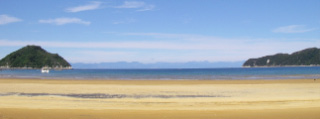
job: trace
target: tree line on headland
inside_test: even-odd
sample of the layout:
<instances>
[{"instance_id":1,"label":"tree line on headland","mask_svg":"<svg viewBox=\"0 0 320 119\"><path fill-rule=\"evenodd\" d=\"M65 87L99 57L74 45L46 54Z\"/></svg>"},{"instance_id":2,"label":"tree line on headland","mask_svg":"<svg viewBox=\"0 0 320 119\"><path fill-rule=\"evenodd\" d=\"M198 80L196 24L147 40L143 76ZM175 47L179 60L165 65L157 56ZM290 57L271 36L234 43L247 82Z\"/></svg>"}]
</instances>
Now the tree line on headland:
<instances>
[{"instance_id":1,"label":"tree line on headland","mask_svg":"<svg viewBox=\"0 0 320 119\"><path fill-rule=\"evenodd\" d=\"M29 45L11 53L2 59L0 61L0 68L5 69L39 69L43 67L46 67L50 69L71 69L71 65L63 58L57 54L53 54L48 52L40 47L40 46Z\"/></svg>"},{"instance_id":2,"label":"tree line on headland","mask_svg":"<svg viewBox=\"0 0 320 119\"><path fill-rule=\"evenodd\" d=\"M38 46L33 45L29 45L11 53L2 59L0 61L0 69L39 69L45 67L52 69L71 69L71 65L64 58L57 54L50 53ZM303 50L289 54L280 53L273 55L264 56L259 58L253 58L246 60L242 67L272 67L295 66L320 66L320 49L316 48L310 48Z\"/></svg>"},{"instance_id":3,"label":"tree line on headland","mask_svg":"<svg viewBox=\"0 0 320 119\"><path fill-rule=\"evenodd\" d=\"M320 66L320 49L316 48L309 48L299 51L295 52L291 54L285 54L281 53L273 55L266 56L258 58L252 58L246 61L243 65L243 67L274 67L293 66Z\"/></svg>"}]
</instances>

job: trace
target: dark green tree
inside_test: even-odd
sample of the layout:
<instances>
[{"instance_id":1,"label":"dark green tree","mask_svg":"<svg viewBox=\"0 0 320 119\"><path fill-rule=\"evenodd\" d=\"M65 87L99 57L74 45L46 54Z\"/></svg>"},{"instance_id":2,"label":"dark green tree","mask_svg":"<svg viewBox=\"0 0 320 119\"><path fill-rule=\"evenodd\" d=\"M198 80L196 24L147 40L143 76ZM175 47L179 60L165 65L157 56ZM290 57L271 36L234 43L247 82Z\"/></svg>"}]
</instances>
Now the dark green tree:
<instances>
[{"instance_id":1,"label":"dark green tree","mask_svg":"<svg viewBox=\"0 0 320 119\"><path fill-rule=\"evenodd\" d=\"M308 65L320 65L320 49L316 48L309 48L304 50L303 50L290 54L279 54L261 57L259 58L253 58L246 61L243 65L244 66L248 67L275 66L288 66L293 65L291 66Z\"/></svg>"},{"instance_id":2,"label":"dark green tree","mask_svg":"<svg viewBox=\"0 0 320 119\"><path fill-rule=\"evenodd\" d=\"M12 53L11 53L2 59L0 61L0 66L8 66L11 68L19 68L26 67L37 68L41 68L45 66L53 68L70 67L71 65L63 58L57 54L52 54L46 51L39 46L29 45L28 45Z\"/></svg>"}]
</instances>

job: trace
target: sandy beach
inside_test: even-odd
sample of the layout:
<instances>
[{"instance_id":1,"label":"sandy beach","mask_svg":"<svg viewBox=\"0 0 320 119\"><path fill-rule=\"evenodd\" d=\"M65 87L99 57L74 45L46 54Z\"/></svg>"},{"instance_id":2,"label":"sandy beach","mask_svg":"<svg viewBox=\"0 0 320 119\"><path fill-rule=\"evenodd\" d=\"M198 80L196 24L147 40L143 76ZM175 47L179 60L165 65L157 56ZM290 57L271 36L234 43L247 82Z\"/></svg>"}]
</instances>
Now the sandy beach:
<instances>
[{"instance_id":1,"label":"sandy beach","mask_svg":"<svg viewBox=\"0 0 320 119\"><path fill-rule=\"evenodd\" d=\"M190 119L235 118L239 119L254 118L272 118L287 119L298 118L319 119L320 105L320 80L316 81L312 79L286 80L222 80L218 81L214 80L119 80L61 80L39 79L0 79L0 119L25 119L44 118L48 119L65 118L69 118L90 119L94 118L123 119L142 118L165 119L185 118Z\"/></svg>"}]
</instances>

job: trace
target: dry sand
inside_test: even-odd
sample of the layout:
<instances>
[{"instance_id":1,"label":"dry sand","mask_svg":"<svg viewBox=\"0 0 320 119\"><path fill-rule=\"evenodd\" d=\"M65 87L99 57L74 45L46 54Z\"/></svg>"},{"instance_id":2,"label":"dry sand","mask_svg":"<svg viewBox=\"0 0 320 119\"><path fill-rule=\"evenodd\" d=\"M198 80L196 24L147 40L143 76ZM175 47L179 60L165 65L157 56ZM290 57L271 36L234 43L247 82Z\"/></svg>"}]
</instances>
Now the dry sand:
<instances>
[{"instance_id":1,"label":"dry sand","mask_svg":"<svg viewBox=\"0 0 320 119\"><path fill-rule=\"evenodd\" d=\"M233 80L221 81L199 80L164 80L155 80L151 81L145 80L123 80L119 81L115 80L60 80L26 79L0 79L0 119L24 119L46 118L44 119L68 118L91 119L91 118L126 119L141 118L164 119L186 118L187 119L238 118L271 118L288 119L297 118L320 119L320 80L316 81L312 79L290 80Z\"/></svg>"}]
</instances>

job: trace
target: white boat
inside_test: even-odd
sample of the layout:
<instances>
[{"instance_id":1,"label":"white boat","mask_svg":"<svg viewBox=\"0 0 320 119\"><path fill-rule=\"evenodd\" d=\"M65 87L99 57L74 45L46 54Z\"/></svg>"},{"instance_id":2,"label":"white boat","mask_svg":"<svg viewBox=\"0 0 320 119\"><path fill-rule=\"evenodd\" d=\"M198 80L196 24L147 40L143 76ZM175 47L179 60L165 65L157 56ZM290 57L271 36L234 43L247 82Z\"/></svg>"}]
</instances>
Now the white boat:
<instances>
[{"instance_id":1,"label":"white boat","mask_svg":"<svg viewBox=\"0 0 320 119\"><path fill-rule=\"evenodd\" d=\"M41 69L41 73L49 73L49 68L44 67Z\"/></svg>"}]
</instances>

